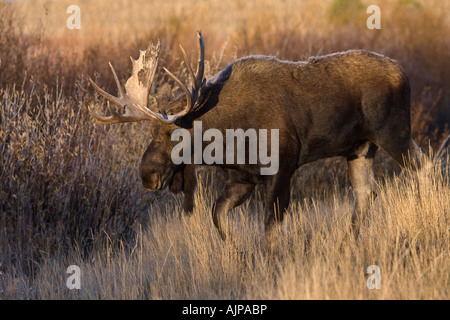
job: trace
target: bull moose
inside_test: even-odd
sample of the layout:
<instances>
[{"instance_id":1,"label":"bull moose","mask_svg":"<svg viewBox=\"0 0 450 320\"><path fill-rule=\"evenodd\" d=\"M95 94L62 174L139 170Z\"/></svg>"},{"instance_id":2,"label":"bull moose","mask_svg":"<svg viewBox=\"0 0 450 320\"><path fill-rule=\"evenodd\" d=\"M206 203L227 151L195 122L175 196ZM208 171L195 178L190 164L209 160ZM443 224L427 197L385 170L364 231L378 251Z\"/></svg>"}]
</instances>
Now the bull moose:
<instances>
[{"instance_id":1,"label":"bull moose","mask_svg":"<svg viewBox=\"0 0 450 320\"><path fill-rule=\"evenodd\" d=\"M205 48L202 34L198 31L198 45L199 57L195 75L184 48L180 47L192 84L191 89L164 67L165 71L179 86L183 92L179 97L159 98L151 109L148 105L148 97L156 72L161 44L159 40L156 44L151 43L147 50L141 51L138 60L132 60L132 74L123 87L110 63L118 90L118 97L104 91L90 79L95 89L109 101L124 108L124 113L119 113L108 104L111 116L101 116L88 109L99 123L107 124L145 120L151 126L153 138L143 156L140 166L140 174L144 188L148 190L158 190L168 187L175 192L182 190L185 194L184 211L191 212L193 204L192 197L195 185L194 162L176 164L172 161L171 152L176 144L170 137L177 128L183 128L192 133L195 121L201 121L203 130L215 127L225 136L226 129L277 129L278 135L279 170L273 175L261 175L262 163L214 163L225 172L226 182L224 189L214 205L212 212L213 221L223 240L227 239L227 231L224 224L227 212L247 200L257 184L263 185L265 196L265 235L269 248L274 243L277 225L281 222L290 200L290 181L296 169L304 164L328 157L342 156L347 158L350 179L355 197L355 207L352 217L352 229L357 235L375 189L373 167L373 160L378 147L382 148L403 167L408 166L418 168L421 151L411 137L410 107L410 85L404 71L397 61L376 53L363 50L354 50L315 57L299 62L284 61L268 56L250 56L238 59L209 79L204 78Z\"/></svg>"}]
</instances>

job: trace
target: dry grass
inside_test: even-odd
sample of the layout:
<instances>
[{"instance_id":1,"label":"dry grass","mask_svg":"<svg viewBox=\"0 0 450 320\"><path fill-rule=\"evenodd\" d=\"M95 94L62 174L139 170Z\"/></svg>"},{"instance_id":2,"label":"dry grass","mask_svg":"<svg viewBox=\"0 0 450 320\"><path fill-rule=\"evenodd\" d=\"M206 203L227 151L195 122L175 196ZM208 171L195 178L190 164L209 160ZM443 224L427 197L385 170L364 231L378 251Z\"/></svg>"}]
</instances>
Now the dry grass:
<instances>
[{"instance_id":1,"label":"dry grass","mask_svg":"<svg viewBox=\"0 0 450 320\"><path fill-rule=\"evenodd\" d=\"M376 169L379 185L378 196L360 241L341 244L348 227L353 198L350 192L345 160L329 158L300 168L293 181L291 207L282 228L276 262L268 265L262 228L260 193L229 215L232 233L246 259L237 257L232 247L221 242L210 218L212 204L222 184L220 174L212 170L201 170L194 217L182 218L179 195L145 193L142 189L137 170L140 159L149 141L148 126L144 123L103 126L94 124L86 110L91 101L103 103L86 83L87 76L95 76L105 88L112 89L113 81L106 62L110 60L123 78L129 73L129 55L136 57L137 49L145 47L150 38L160 37L163 43L161 64L185 76L186 71L178 56L177 45L182 42L189 53L194 51L196 30L201 28L206 39L207 73L211 75L236 58L248 54L273 54L285 59L299 60L312 55L354 48L363 48L381 52L399 60L410 78L413 91L412 120L415 140L426 150L429 143L436 150L446 134L450 116L449 67L450 53L448 1L387 1L382 8L382 31L369 31L365 27L367 1L310 1L142 1L78 1L82 11L82 30L69 31L66 27L68 1L0 2L0 225L0 298L41 299L178 299L182 298L203 299L306 299L327 298L350 299L449 299L449 232L450 186L448 169L428 172L419 193L416 176L407 173L400 179L389 173L399 171L382 151L377 154ZM364 270L374 263L382 269L382 290L367 290ZM66 268L74 263L82 269L82 291L66 289ZM165 81L160 72L158 83Z\"/></svg>"},{"instance_id":2,"label":"dry grass","mask_svg":"<svg viewBox=\"0 0 450 320\"><path fill-rule=\"evenodd\" d=\"M210 220L211 203L210 186L201 185L196 195L196 207L193 217L183 218L178 207L154 206L148 212L149 226L138 230L134 242L114 246L109 242L95 250L89 259L85 259L74 249L67 255L49 257L41 263L34 277L27 278L19 274L15 283L10 275L4 280L11 285L9 294L17 298L46 299L429 299L448 299L450 292L449 248L450 242L448 224L450 205L450 183L447 175L435 170L427 173L425 193L417 189L417 176L407 174L400 179L395 178L379 186L379 195L371 212L370 223L364 230L358 242L345 242L352 205L351 197L347 194L328 199L315 199L310 203L296 203L292 205L280 232L276 262L271 264L267 260L261 222L258 214L262 209L257 202L245 205L229 215L231 232L238 246L245 254L244 260L237 255L232 246L222 243ZM73 264L80 266L82 274L81 290L68 290L65 286L67 266ZM366 286L367 277L364 273L368 265L379 265L381 272L381 290L369 290Z\"/></svg>"}]
</instances>

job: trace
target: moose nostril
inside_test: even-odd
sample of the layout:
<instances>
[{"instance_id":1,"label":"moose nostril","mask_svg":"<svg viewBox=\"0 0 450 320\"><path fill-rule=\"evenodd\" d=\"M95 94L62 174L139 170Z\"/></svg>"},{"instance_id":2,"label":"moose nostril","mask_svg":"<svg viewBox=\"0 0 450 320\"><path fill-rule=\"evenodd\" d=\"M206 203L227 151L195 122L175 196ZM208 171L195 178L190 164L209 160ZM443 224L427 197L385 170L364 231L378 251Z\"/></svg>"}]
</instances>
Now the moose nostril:
<instances>
[{"instance_id":1,"label":"moose nostril","mask_svg":"<svg viewBox=\"0 0 450 320\"><path fill-rule=\"evenodd\" d=\"M141 177L144 188L148 190L156 190L158 187L159 182L159 178L157 174L154 172L141 172Z\"/></svg>"}]
</instances>

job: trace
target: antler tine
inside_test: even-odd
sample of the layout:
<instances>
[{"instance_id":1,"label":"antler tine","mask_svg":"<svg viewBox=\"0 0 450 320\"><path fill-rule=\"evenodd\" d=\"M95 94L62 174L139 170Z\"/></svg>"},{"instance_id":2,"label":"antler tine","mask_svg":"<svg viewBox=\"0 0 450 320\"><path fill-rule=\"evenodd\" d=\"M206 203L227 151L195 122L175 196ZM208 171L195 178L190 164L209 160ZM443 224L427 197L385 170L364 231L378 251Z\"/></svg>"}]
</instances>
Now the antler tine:
<instances>
[{"instance_id":1,"label":"antler tine","mask_svg":"<svg viewBox=\"0 0 450 320\"><path fill-rule=\"evenodd\" d=\"M187 108L191 108L192 106L192 98L191 93L183 83L181 80L180 80L167 69L164 66L164 71L173 79L178 83L181 88L186 94L188 100L187 103Z\"/></svg>"},{"instance_id":2,"label":"antler tine","mask_svg":"<svg viewBox=\"0 0 450 320\"><path fill-rule=\"evenodd\" d=\"M90 113L96 120L98 122L102 124L109 124L118 123L118 114L114 111L112 112L112 116L101 116L94 112L92 108L92 104L88 106L88 109ZM111 112L112 107L111 109L108 103L108 108Z\"/></svg>"},{"instance_id":3,"label":"antler tine","mask_svg":"<svg viewBox=\"0 0 450 320\"><path fill-rule=\"evenodd\" d=\"M164 70L181 88L186 94L187 102L186 108L182 111L174 115L167 117L173 121L189 113L193 108L198 98L199 91L203 81L204 73L204 44L202 35L199 30L198 34L199 41L198 45L199 57L196 74L194 75L193 71L184 48L180 44L180 49L182 53L183 57L192 81L192 92L188 90L185 84L168 70L165 67ZM166 116L159 114L158 119L162 118L166 119Z\"/></svg>"},{"instance_id":4,"label":"antler tine","mask_svg":"<svg viewBox=\"0 0 450 320\"><path fill-rule=\"evenodd\" d=\"M197 87L201 86L200 85L203 80L204 72L204 63L205 59L204 58L204 54L205 48L203 38L201 31L198 31L197 35L199 39L198 44L198 52L199 56L197 68L196 72L196 76L195 78L197 83Z\"/></svg>"},{"instance_id":5,"label":"antler tine","mask_svg":"<svg viewBox=\"0 0 450 320\"><path fill-rule=\"evenodd\" d=\"M195 77L190 63L187 56L185 49L180 44L179 46L181 51L186 65L190 76L191 77L192 85L194 89L195 90L197 86L196 82L196 78Z\"/></svg>"},{"instance_id":6,"label":"antler tine","mask_svg":"<svg viewBox=\"0 0 450 320\"><path fill-rule=\"evenodd\" d=\"M116 85L118 89L119 94L119 98L123 97L124 95L122 84L120 82L118 78L114 68L110 61L109 64L109 65L112 71L116 84Z\"/></svg>"},{"instance_id":7,"label":"antler tine","mask_svg":"<svg viewBox=\"0 0 450 320\"><path fill-rule=\"evenodd\" d=\"M155 66L152 71L151 76L150 74L149 80L150 84L153 84L154 79L156 75L156 72L158 64L159 57L159 53L161 46L161 41L159 37L158 36L157 40L156 45L154 45L152 40L148 48L152 47L151 51L156 51L157 59ZM150 86L151 88L151 85Z\"/></svg>"},{"instance_id":8,"label":"antler tine","mask_svg":"<svg viewBox=\"0 0 450 320\"><path fill-rule=\"evenodd\" d=\"M182 81L176 77L173 73L170 72L167 68L163 67L163 69L171 78L177 82L177 83L182 89L185 93L190 95L190 92Z\"/></svg>"},{"instance_id":9,"label":"antler tine","mask_svg":"<svg viewBox=\"0 0 450 320\"><path fill-rule=\"evenodd\" d=\"M121 115L116 112L111 106L110 102L108 100L107 103L107 107L113 117L120 117Z\"/></svg>"},{"instance_id":10,"label":"antler tine","mask_svg":"<svg viewBox=\"0 0 450 320\"><path fill-rule=\"evenodd\" d=\"M112 95L108 93L102 89L89 77L89 80L90 82L96 90L98 92L104 97L109 100L119 105L121 104L121 102L119 98Z\"/></svg>"}]
</instances>

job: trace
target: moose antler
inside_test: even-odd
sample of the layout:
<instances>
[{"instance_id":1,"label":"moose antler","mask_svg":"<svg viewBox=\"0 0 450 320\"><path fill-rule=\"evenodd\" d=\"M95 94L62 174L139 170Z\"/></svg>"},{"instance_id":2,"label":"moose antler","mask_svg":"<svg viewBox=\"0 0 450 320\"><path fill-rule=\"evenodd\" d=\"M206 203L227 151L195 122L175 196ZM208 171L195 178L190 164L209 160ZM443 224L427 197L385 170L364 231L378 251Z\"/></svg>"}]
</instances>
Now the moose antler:
<instances>
[{"instance_id":1,"label":"moose antler","mask_svg":"<svg viewBox=\"0 0 450 320\"><path fill-rule=\"evenodd\" d=\"M123 88L111 63L109 63L111 69L118 89L118 97L112 95L106 92L102 89L91 79L89 79L96 90L110 102L122 106L125 110L125 114L119 114L108 104L108 108L112 116L99 116L89 107L91 113L97 121L103 124L107 124L145 120L153 119L152 111L147 108L147 102L148 94L152 84L156 71L160 49L160 40L155 44L151 43L146 51L140 51L139 59L135 60L130 57L132 64L132 74Z\"/></svg>"},{"instance_id":2,"label":"moose antler","mask_svg":"<svg viewBox=\"0 0 450 320\"><path fill-rule=\"evenodd\" d=\"M196 73L194 74L190 63L187 56L186 52L180 44L180 48L192 82L192 91L189 91L185 85L174 75L170 71L165 68L163 68L166 73L172 78L176 81L181 88L186 94L187 100L187 106L184 110L174 116L181 117L189 113L194 107L197 101L199 96L200 90L204 82L204 43L202 35L200 31L197 33L198 39L198 55L199 55Z\"/></svg>"},{"instance_id":3,"label":"moose antler","mask_svg":"<svg viewBox=\"0 0 450 320\"><path fill-rule=\"evenodd\" d=\"M147 106L148 95L155 76L160 50L160 40L155 46L152 42L146 51L141 51L138 60L134 60L130 57L132 64L132 74L123 87L118 79L117 75L111 63L109 63L118 89L118 97L112 95L106 92L102 89L91 79L89 79L91 83L98 92L108 100L108 106L111 116L103 116L97 115L89 106L89 111L98 122L104 124L108 124L146 120L157 119L167 123L173 123L178 119L188 114L194 107L199 95L201 87L204 81L204 44L201 32L198 32L199 44L199 59L196 74L194 75L185 51L181 45L180 46L183 56L185 62L192 80L192 91L189 91L183 83L169 71L165 67L164 69L180 86L186 94L187 100L187 105L184 110L173 115L167 115L152 111ZM125 111L125 114L119 114L110 106L109 101L123 107Z\"/></svg>"}]
</instances>

